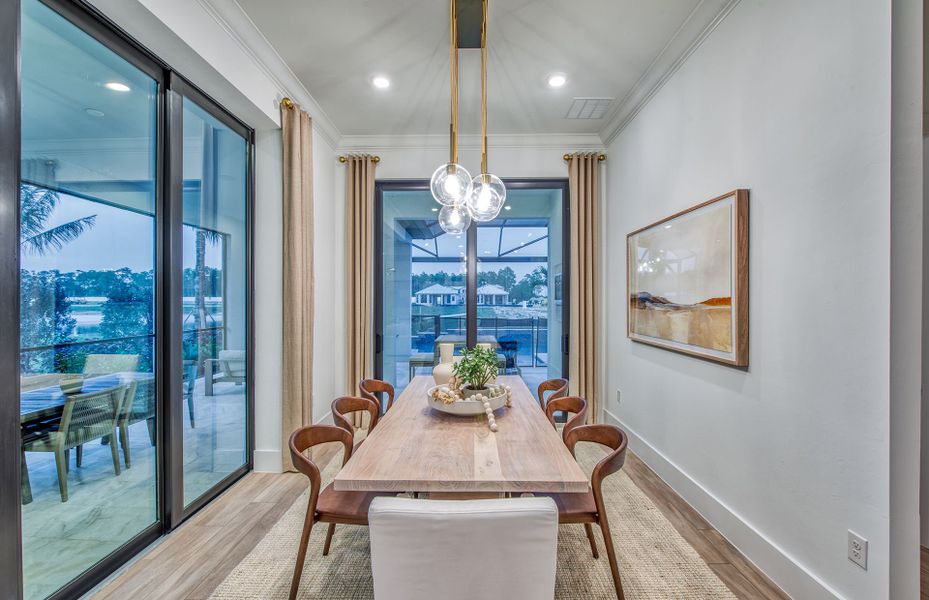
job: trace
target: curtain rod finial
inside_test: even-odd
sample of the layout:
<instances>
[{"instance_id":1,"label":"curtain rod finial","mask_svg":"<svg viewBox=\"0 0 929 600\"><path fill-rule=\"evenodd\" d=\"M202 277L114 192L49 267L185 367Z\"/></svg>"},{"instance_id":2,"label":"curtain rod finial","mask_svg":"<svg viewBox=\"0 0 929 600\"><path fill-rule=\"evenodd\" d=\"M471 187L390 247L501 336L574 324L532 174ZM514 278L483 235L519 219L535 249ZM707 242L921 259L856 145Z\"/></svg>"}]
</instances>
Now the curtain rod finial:
<instances>
[{"instance_id":1,"label":"curtain rod finial","mask_svg":"<svg viewBox=\"0 0 929 600\"><path fill-rule=\"evenodd\" d=\"M284 107L288 109L293 109L295 105L291 99L287 97L283 97L280 103L283 107Z\"/></svg>"},{"instance_id":2,"label":"curtain rod finial","mask_svg":"<svg viewBox=\"0 0 929 600\"><path fill-rule=\"evenodd\" d=\"M345 156L339 156L338 159L340 163L344 163L347 162L347 157Z\"/></svg>"},{"instance_id":3,"label":"curtain rod finial","mask_svg":"<svg viewBox=\"0 0 929 600\"><path fill-rule=\"evenodd\" d=\"M606 155L604 154L599 154L597 158L599 162L600 161L601 162L606 160Z\"/></svg>"}]
</instances>

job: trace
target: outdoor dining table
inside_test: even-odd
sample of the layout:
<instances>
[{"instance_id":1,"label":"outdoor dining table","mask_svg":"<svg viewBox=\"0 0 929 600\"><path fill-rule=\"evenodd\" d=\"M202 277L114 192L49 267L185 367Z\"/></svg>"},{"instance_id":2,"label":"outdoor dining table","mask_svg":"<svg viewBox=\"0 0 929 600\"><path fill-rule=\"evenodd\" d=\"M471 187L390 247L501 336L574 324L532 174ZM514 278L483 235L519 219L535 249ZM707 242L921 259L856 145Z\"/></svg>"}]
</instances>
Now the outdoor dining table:
<instances>
[{"instance_id":1,"label":"outdoor dining table","mask_svg":"<svg viewBox=\"0 0 929 600\"><path fill-rule=\"evenodd\" d=\"M56 422L61 416L67 396L63 393L58 385L53 385L22 392L20 397L21 422L24 438L28 430L30 435L40 435L48 428L57 427ZM96 392L114 388L132 381L150 381L154 379L153 373L137 372L125 372L86 378L79 393ZM27 466L24 453L21 462L21 487L22 503L27 504L33 501Z\"/></svg>"},{"instance_id":2,"label":"outdoor dining table","mask_svg":"<svg viewBox=\"0 0 929 600\"><path fill-rule=\"evenodd\" d=\"M485 415L469 416L450 415L431 408L427 400L427 391L435 384L431 376L418 376L413 379L336 476L333 485L339 491L461 493L498 494L532 492L584 493L588 490L589 480L565 445L559 432L553 427L521 378L516 376L500 376L496 382L512 387L512 405L496 411L497 432L490 431Z\"/></svg>"},{"instance_id":3,"label":"outdoor dining table","mask_svg":"<svg viewBox=\"0 0 929 600\"><path fill-rule=\"evenodd\" d=\"M60 415L65 404L66 396L57 384L21 393L20 398L21 423L48 419ZM113 388L132 381L148 381L154 378L153 373L137 372L126 372L124 373L116 373L87 378L84 382L80 393L87 393L101 391Z\"/></svg>"}]
</instances>

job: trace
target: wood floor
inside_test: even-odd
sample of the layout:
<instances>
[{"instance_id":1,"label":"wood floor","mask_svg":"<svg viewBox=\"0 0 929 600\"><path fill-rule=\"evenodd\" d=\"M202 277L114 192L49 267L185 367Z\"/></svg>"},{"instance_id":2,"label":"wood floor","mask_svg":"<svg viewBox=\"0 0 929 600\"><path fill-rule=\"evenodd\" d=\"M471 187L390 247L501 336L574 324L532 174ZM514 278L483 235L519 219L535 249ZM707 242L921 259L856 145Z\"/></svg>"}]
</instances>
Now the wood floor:
<instances>
[{"instance_id":1,"label":"wood floor","mask_svg":"<svg viewBox=\"0 0 929 600\"><path fill-rule=\"evenodd\" d=\"M96 600L116 600L121 599L202 600L207 598L216 587L262 538L306 488L306 479L302 475L252 473L187 522L91 596ZM775 600L789 598L640 460L629 452L624 470L739 599ZM327 456L319 455L319 462L327 461Z\"/></svg>"},{"instance_id":2,"label":"wood floor","mask_svg":"<svg viewBox=\"0 0 929 600\"><path fill-rule=\"evenodd\" d=\"M921 545L920 552L920 600L929 600L929 549Z\"/></svg>"}]
</instances>

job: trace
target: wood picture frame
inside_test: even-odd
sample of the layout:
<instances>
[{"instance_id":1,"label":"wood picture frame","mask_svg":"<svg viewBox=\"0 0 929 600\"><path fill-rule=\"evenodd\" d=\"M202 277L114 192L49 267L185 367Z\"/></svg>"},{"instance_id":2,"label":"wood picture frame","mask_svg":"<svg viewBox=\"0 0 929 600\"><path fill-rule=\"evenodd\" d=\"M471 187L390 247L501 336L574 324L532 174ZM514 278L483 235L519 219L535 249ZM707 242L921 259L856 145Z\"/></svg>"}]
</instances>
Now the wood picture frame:
<instances>
[{"instance_id":1,"label":"wood picture frame","mask_svg":"<svg viewBox=\"0 0 929 600\"><path fill-rule=\"evenodd\" d=\"M749 360L749 189L736 189L633 231L627 235L627 337L634 341L733 366L748 367Z\"/></svg>"}]
</instances>

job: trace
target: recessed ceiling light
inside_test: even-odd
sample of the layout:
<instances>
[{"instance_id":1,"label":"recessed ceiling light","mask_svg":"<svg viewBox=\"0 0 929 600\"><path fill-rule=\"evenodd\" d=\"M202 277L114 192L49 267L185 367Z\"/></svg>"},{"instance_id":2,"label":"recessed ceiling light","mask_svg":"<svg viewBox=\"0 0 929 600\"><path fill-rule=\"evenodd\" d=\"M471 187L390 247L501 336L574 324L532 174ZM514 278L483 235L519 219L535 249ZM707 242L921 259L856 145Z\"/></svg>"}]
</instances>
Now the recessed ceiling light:
<instances>
[{"instance_id":1,"label":"recessed ceiling light","mask_svg":"<svg viewBox=\"0 0 929 600\"><path fill-rule=\"evenodd\" d=\"M94 117L102 117L104 116L104 112L97 109L91 108L85 108L84 111L87 114Z\"/></svg>"},{"instance_id":2,"label":"recessed ceiling light","mask_svg":"<svg viewBox=\"0 0 929 600\"><path fill-rule=\"evenodd\" d=\"M374 86L380 89L387 89L390 85L390 81L387 77L383 76L376 76L371 80Z\"/></svg>"},{"instance_id":3,"label":"recessed ceiling light","mask_svg":"<svg viewBox=\"0 0 929 600\"><path fill-rule=\"evenodd\" d=\"M130 87L123 83L115 81L104 83L104 87L113 91L122 92L126 92L130 91Z\"/></svg>"},{"instance_id":4,"label":"recessed ceiling light","mask_svg":"<svg viewBox=\"0 0 929 600\"><path fill-rule=\"evenodd\" d=\"M550 87L557 88L561 87L565 84L567 80L565 75L560 73L556 73L549 76L548 80L548 84Z\"/></svg>"},{"instance_id":5,"label":"recessed ceiling light","mask_svg":"<svg viewBox=\"0 0 929 600\"><path fill-rule=\"evenodd\" d=\"M434 207L430 209L432 210L430 211L434 212L438 212L439 209Z\"/></svg>"},{"instance_id":6,"label":"recessed ceiling light","mask_svg":"<svg viewBox=\"0 0 929 600\"><path fill-rule=\"evenodd\" d=\"M508 211L511 210L511 206L507 205L503 207L505 208L504 209Z\"/></svg>"}]
</instances>

